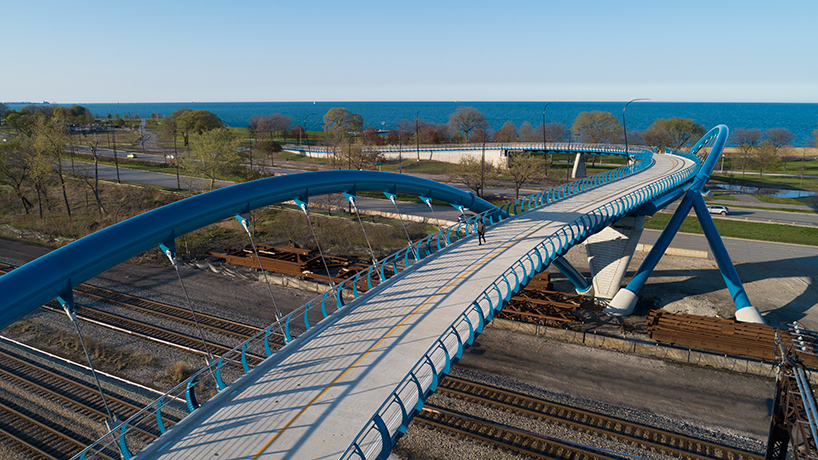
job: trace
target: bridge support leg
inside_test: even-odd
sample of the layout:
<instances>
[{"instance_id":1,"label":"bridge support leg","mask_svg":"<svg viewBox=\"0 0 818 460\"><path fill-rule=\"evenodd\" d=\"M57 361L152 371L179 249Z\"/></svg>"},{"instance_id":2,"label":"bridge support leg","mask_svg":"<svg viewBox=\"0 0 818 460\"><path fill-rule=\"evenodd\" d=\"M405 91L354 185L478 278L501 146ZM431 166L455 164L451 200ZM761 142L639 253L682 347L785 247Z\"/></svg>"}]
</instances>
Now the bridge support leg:
<instances>
[{"instance_id":1,"label":"bridge support leg","mask_svg":"<svg viewBox=\"0 0 818 460\"><path fill-rule=\"evenodd\" d=\"M585 248L593 281L594 293L597 298L608 300L612 299L619 289L644 228L644 216L632 217L625 216L596 234L589 236L585 243Z\"/></svg>"},{"instance_id":2,"label":"bridge support leg","mask_svg":"<svg viewBox=\"0 0 818 460\"><path fill-rule=\"evenodd\" d=\"M557 257L552 263L561 273L567 277L570 282L574 285L577 293L584 295L590 295L592 286L591 282L586 278L572 265L562 257Z\"/></svg>"},{"instance_id":3,"label":"bridge support leg","mask_svg":"<svg viewBox=\"0 0 818 460\"><path fill-rule=\"evenodd\" d=\"M638 293L644 285L652 271L656 266L691 209L695 205L698 217L713 252L716 258L721 272L736 306L736 317L737 321L766 324L757 309L751 305L727 252L711 218L701 195L691 187L685 195L676 211L670 220L657 241L627 286L619 291L610 302L604 312L613 316L624 316L632 313L638 300Z\"/></svg>"},{"instance_id":4,"label":"bridge support leg","mask_svg":"<svg viewBox=\"0 0 818 460\"><path fill-rule=\"evenodd\" d=\"M583 153L577 153L575 159L573 166L572 173L572 178L576 179L583 178L587 177L585 157Z\"/></svg>"},{"instance_id":5,"label":"bridge support leg","mask_svg":"<svg viewBox=\"0 0 818 460\"><path fill-rule=\"evenodd\" d=\"M736 321L766 324L759 311L751 304L729 255L711 217L704 200L701 195L696 195L693 204L698 218L718 265L723 278L727 286L736 307Z\"/></svg>"}]
</instances>

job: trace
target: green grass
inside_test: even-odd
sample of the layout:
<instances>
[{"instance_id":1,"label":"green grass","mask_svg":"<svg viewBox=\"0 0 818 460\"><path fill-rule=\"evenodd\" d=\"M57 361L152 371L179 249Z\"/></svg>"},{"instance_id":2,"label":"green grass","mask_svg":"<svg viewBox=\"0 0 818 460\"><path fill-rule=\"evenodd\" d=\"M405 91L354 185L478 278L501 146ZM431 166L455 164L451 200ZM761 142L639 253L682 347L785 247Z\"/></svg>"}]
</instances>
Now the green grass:
<instances>
[{"instance_id":1,"label":"green grass","mask_svg":"<svg viewBox=\"0 0 818 460\"><path fill-rule=\"evenodd\" d=\"M813 205L813 201L815 197L787 198L777 197L773 197L765 195L752 195L756 198L765 203L776 204L801 205L809 206Z\"/></svg>"},{"instance_id":2,"label":"green grass","mask_svg":"<svg viewBox=\"0 0 818 460\"><path fill-rule=\"evenodd\" d=\"M431 160L425 160L417 161L415 157L408 156L403 159L402 164L402 169L404 173L419 174L434 174L443 175L448 174L455 165L451 163L447 163ZM391 160L382 165L381 171L395 172L399 172L399 162Z\"/></svg>"},{"instance_id":3,"label":"green grass","mask_svg":"<svg viewBox=\"0 0 818 460\"><path fill-rule=\"evenodd\" d=\"M711 179L734 184L743 184L753 186L770 187L770 186L779 188L783 187L787 188L809 190L818 190L818 179L812 178L788 177L772 176L768 174L760 175L756 172L748 172L743 175L739 172L726 174L718 173L711 174ZM790 170L789 174L794 174Z\"/></svg>"},{"instance_id":4,"label":"green grass","mask_svg":"<svg viewBox=\"0 0 818 460\"><path fill-rule=\"evenodd\" d=\"M789 244L798 244L814 246L818 246L818 228L801 227L785 225L750 222L716 218L714 221L719 233L722 237L730 237L764 241L779 242ZM664 229L671 217L671 214L657 213L651 218L646 219L644 228L660 230ZM687 217L681 226L680 231L688 233L703 234L703 230L696 217Z\"/></svg>"},{"instance_id":5,"label":"green grass","mask_svg":"<svg viewBox=\"0 0 818 460\"><path fill-rule=\"evenodd\" d=\"M738 201L740 200L736 197L732 195L721 193L714 193L713 196L707 197L705 197L705 200L709 200L730 201Z\"/></svg>"}]
</instances>

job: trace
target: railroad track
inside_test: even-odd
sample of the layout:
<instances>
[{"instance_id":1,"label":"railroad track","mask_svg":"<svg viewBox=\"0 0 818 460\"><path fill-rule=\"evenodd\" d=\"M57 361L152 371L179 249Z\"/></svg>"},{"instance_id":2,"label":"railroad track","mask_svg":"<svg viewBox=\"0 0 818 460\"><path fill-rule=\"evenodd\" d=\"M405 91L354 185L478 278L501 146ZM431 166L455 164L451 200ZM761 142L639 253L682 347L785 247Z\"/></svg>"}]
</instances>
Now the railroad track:
<instances>
[{"instance_id":1,"label":"railroad track","mask_svg":"<svg viewBox=\"0 0 818 460\"><path fill-rule=\"evenodd\" d=\"M97 388L90 383L10 351L0 352L0 377L5 383L13 386L14 391L0 392L0 434L25 451L29 452L38 457L60 459L73 456L106 432L105 421L109 417ZM126 419L141 409L145 404L108 390L105 401L112 412L120 419ZM53 406L58 406L77 416L99 426L98 432L88 434L88 423L59 423L51 412ZM153 441L160 433L157 427L145 429L133 429L130 439L141 444ZM177 402L179 407L167 406L162 416L167 426L172 426L184 416L183 402ZM119 458L118 452L102 451L102 458ZM20 403L20 397L26 398L27 403Z\"/></svg>"},{"instance_id":2,"label":"railroad track","mask_svg":"<svg viewBox=\"0 0 818 460\"><path fill-rule=\"evenodd\" d=\"M447 376L440 384L436 392L460 399L510 412L534 419L538 419L557 424L576 430L618 440L630 444L682 458L705 460L719 459L738 460L761 460L763 456L715 443L601 414L583 410L487 385ZM579 457L557 457L561 458L581 458Z\"/></svg>"},{"instance_id":3,"label":"railroad track","mask_svg":"<svg viewBox=\"0 0 818 460\"><path fill-rule=\"evenodd\" d=\"M78 318L108 328L204 356L208 356L208 351L215 355L224 355L236 345L208 341L206 351L200 337L164 328L82 304L76 303ZM186 309L86 284L75 287L76 293L90 298L117 305L121 307L164 318L188 327L196 327L196 322L191 317L190 312ZM197 313L196 318L199 326L203 329L243 341L263 330L262 329L223 318L213 315ZM270 340L271 349L277 349L283 347L284 339L282 334L272 333ZM254 365L264 360L266 356L247 351L248 362ZM42 308L62 314L62 308L50 302ZM6 272L16 267L8 264L0 263L0 272Z\"/></svg>"},{"instance_id":4,"label":"railroad track","mask_svg":"<svg viewBox=\"0 0 818 460\"><path fill-rule=\"evenodd\" d=\"M427 404L413 420L445 431L453 432L503 449L509 450L535 458L554 460L602 460L621 459L621 457L607 455L600 451L594 451L582 448L575 444L550 438L504 426L431 405Z\"/></svg>"},{"instance_id":5,"label":"railroad track","mask_svg":"<svg viewBox=\"0 0 818 460\"><path fill-rule=\"evenodd\" d=\"M108 328L180 349L203 356L207 356L209 351L212 355L221 356L230 351L234 346L215 342L211 339L207 341L207 349L205 349L201 337L187 334L160 327L144 322L135 320L77 303L77 318L86 321ZM255 365L267 358L262 355L247 351L248 363ZM48 303L41 308L60 314L64 314L63 309L59 306ZM271 341L271 347L277 345Z\"/></svg>"}]
</instances>

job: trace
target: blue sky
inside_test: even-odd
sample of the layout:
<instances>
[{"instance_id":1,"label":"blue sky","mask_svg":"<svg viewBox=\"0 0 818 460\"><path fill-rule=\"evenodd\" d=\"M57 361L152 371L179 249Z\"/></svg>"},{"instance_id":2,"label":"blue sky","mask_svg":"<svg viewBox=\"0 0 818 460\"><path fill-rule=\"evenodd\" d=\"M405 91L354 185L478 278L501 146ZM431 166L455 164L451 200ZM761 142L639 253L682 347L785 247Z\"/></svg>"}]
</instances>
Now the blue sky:
<instances>
[{"instance_id":1,"label":"blue sky","mask_svg":"<svg viewBox=\"0 0 818 460\"><path fill-rule=\"evenodd\" d=\"M0 102L45 101L60 103L125 102L330 101L621 101L643 96L655 101L712 102L818 102L818 2L812 1L559 1L424 1L173 1L3 1L1 10Z\"/></svg>"}]
</instances>

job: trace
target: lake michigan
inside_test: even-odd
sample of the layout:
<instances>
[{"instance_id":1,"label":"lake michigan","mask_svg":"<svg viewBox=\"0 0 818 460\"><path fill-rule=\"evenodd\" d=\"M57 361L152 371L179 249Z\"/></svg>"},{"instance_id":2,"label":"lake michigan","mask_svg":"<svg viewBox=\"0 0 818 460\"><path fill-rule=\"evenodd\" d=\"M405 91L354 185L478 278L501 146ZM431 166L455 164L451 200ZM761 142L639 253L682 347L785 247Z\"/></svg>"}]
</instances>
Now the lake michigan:
<instances>
[{"instance_id":1,"label":"lake michigan","mask_svg":"<svg viewBox=\"0 0 818 460\"><path fill-rule=\"evenodd\" d=\"M364 117L364 127L395 128L401 119L413 120L417 116L429 123L446 123L453 112L460 106L471 106L482 112L493 130L497 130L508 120L518 127L526 120L535 128L542 123L545 102L459 102L228 102L212 103L200 102L178 103L79 103L90 110L95 116L104 117L109 114L149 116L156 113L166 117L180 108L201 109L213 112L229 126L245 127L252 116L279 113L292 117L293 125L303 125L305 120L308 131L322 130L322 117L332 107L343 107ZM637 101L629 105L625 113L627 130L645 130L657 119L676 116L691 119L708 129L723 123L730 128L754 128L763 130L780 127L789 129L796 137L793 146L814 146L813 132L818 126L818 103L688 103ZM624 102L551 102L545 110L546 123L559 122L569 127L581 111L604 111L612 113L621 121ZM10 108L20 108L20 104L8 104ZM59 103L67 107L73 104Z\"/></svg>"}]
</instances>

